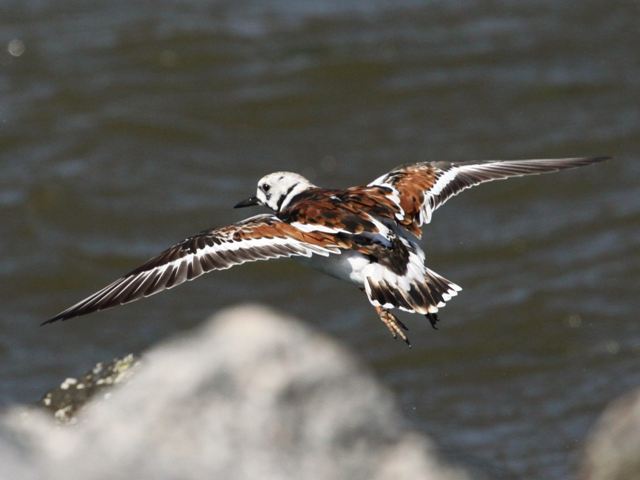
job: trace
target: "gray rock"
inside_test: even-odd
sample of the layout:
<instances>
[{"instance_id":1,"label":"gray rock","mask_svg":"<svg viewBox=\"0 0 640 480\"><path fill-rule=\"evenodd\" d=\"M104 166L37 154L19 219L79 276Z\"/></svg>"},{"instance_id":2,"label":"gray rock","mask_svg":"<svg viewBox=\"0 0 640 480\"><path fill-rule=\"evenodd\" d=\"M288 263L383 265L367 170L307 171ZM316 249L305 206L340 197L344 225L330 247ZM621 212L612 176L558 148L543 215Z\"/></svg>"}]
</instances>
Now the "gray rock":
<instances>
[{"instance_id":1,"label":"gray rock","mask_svg":"<svg viewBox=\"0 0 640 480\"><path fill-rule=\"evenodd\" d=\"M195 332L149 351L137 372L123 388L114 389L108 400L86 404L73 427L57 424L47 415L35 409L13 409L0 417L0 462L10 478L83 479L119 479L142 478L165 479L363 479L460 480L470 477L461 470L444 465L437 457L430 440L406 429L389 392L343 349L325 337L263 308L247 307L225 311Z\"/></svg>"},{"instance_id":2,"label":"gray rock","mask_svg":"<svg viewBox=\"0 0 640 480\"><path fill-rule=\"evenodd\" d=\"M133 374L139 363L138 359L133 353L121 358L117 358L105 364L101 362L78 379L71 377L67 378L57 387L46 393L39 402L41 406L50 411L59 422L70 422L74 420L77 413L89 400L97 401L98 398L108 397L112 387L126 382Z\"/></svg>"},{"instance_id":3,"label":"gray rock","mask_svg":"<svg viewBox=\"0 0 640 480\"><path fill-rule=\"evenodd\" d=\"M586 444L584 459L580 478L587 480L635 480L640 479L640 390L636 390L613 402L605 411L593 429Z\"/></svg>"}]
</instances>

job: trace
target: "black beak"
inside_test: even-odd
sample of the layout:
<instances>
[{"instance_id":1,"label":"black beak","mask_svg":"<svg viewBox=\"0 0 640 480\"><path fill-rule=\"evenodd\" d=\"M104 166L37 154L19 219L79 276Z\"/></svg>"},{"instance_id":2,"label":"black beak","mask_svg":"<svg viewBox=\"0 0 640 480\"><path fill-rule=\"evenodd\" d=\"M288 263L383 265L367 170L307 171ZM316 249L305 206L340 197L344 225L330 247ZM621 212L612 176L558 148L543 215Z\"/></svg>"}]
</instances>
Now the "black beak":
<instances>
[{"instance_id":1,"label":"black beak","mask_svg":"<svg viewBox=\"0 0 640 480\"><path fill-rule=\"evenodd\" d=\"M261 204L256 196L252 196L247 199L241 201L234 206L234 208L241 208L258 205Z\"/></svg>"}]
</instances>

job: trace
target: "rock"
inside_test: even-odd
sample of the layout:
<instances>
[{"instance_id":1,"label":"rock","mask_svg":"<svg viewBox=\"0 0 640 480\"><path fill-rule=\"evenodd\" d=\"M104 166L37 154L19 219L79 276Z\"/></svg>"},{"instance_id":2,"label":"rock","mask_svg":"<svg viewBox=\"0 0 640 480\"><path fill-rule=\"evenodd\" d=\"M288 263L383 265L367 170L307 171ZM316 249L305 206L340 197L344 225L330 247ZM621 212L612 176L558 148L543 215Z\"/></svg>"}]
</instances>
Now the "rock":
<instances>
[{"instance_id":1,"label":"rock","mask_svg":"<svg viewBox=\"0 0 640 480\"><path fill-rule=\"evenodd\" d=\"M640 479L640 390L636 390L615 401L608 407L600 418L589 436L586 446L580 478L586 480L635 480Z\"/></svg>"},{"instance_id":2,"label":"rock","mask_svg":"<svg viewBox=\"0 0 640 480\"><path fill-rule=\"evenodd\" d=\"M91 370L78 379L74 378L67 378L57 387L46 393L39 402L41 406L51 411L57 420L63 422L69 422L73 420L81 407L93 398L110 395L111 387L124 383L131 377L139 363L138 359L133 353L121 358L117 358L107 364L99 363Z\"/></svg>"},{"instance_id":3,"label":"rock","mask_svg":"<svg viewBox=\"0 0 640 480\"><path fill-rule=\"evenodd\" d=\"M115 389L107 401L91 401L82 409L74 426L62 426L37 409L15 409L0 416L0 463L7 478L45 478L54 480L151 478L156 479L364 479L459 480L471 478L460 469L445 465L437 456L430 440L406 428L391 396L362 365L337 344L294 321L259 307L243 307L220 313L196 332L152 349L124 387Z\"/></svg>"}]
</instances>

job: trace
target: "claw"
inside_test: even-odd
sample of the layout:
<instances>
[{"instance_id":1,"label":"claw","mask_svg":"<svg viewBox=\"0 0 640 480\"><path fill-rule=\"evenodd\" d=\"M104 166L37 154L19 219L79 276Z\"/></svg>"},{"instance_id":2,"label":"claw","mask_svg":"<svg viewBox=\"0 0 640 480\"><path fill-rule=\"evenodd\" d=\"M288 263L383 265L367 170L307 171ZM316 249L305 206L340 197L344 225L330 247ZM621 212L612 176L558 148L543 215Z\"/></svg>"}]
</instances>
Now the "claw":
<instances>
[{"instance_id":1,"label":"claw","mask_svg":"<svg viewBox=\"0 0 640 480\"><path fill-rule=\"evenodd\" d=\"M425 316L429 321L433 329L438 330L437 324L439 320L438 317L438 315L434 313L427 313Z\"/></svg>"},{"instance_id":2,"label":"claw","mask_svg":"<svg viewBox=\"0 0 640 480\"><path fill-rule=\"evenodd\" d=\"M399 319L388 310L378 306L375 307L375 308L381 320L389 330L394 339L396 339L399 337L411 348L411 344L405 332L409 329Z\"/></svg>"},{"instance_id":3,"label":"claw","mask_svg":"<svg viewBox=\"0 0 640 480\"><path fill-rule=\"evenodd\" d=\"M403 330L408 331L409 331L409 328L401 321L396 317L395 316L395 320L397 323Z\"/></svg>"}]
</instances>

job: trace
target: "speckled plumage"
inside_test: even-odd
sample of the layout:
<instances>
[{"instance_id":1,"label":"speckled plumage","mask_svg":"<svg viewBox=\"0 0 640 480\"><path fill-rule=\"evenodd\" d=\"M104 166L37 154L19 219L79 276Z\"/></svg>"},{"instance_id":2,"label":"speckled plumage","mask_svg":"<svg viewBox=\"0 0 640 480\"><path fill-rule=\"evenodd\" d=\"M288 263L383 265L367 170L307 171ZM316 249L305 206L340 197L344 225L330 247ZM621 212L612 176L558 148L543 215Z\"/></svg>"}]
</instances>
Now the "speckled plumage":
<instances>
[{"instance_id":1,"label":"speckled plumage","mask_svg":"<svg viewBox=\"0 0 640 480\"><path fill-rule=\"evenodd\" d=\"M484 182L518 176L543 173L582 166L601 161L607 157L473 162L464 163L426 162L399 167L379 177L367 185L340 189L326 189L315 186L302 176L289 172L276 172L265 176L258 183L257 194L235 206L264 205L273 212L252 217L232 225L205 231L181 241L107 286L43 323L62 320L123 304L172 288L212 270L219 270L247 262L285 257L296 257L329 274L356 284L365 292L381 319L395 337L399 337L409 344L405 326L389 311L394 308L425 315L435 328L437 313L461 288L426 267L424 253L417 241L421 235L421 227L430 221L433 211L463 190Z\"/></svg>"}]
</instances>

